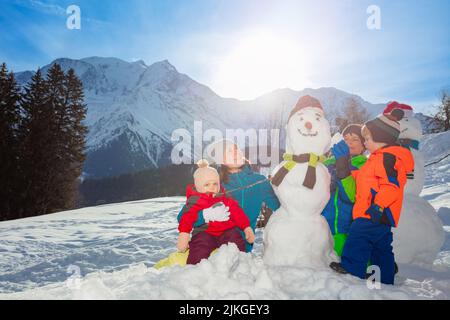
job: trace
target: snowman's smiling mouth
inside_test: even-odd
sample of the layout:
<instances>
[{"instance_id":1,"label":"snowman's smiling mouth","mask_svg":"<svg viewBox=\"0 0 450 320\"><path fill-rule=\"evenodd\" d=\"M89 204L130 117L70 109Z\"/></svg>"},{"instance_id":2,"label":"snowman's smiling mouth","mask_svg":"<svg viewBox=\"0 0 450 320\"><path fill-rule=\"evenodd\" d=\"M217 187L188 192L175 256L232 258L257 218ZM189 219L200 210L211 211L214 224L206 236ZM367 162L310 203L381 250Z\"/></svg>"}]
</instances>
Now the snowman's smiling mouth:
<instances>
[{"instance_id":1,"label":"snowman's smiling mouth","mask_svg":"<svg viewBox=\"0 0 450 320\"><path fill-rule=\"evenodd\" d=\"M302 136L309 137L317 136L318 135L318 131L311 133L303 133L299 128L297 129L298 131Z\"/></svg>"},{"instance_id":2,"label":"snowman's smiling mouth","mask_svg":"<svg viewBox=\"0 0 450 320\"><path fill-rule=\"evenodd\" d=\"M408 128L406 128L401 131L402 133L408 130Z\"/></svg>"}]
</instances>

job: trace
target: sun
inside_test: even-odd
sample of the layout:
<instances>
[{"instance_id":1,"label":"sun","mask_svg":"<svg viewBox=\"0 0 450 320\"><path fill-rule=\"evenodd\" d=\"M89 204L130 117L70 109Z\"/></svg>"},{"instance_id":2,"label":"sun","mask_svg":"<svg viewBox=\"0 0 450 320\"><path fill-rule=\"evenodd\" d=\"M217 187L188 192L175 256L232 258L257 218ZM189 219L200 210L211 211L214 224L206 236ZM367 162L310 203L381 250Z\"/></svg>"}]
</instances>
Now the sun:
<instances>
[{"instance_id":1,"label":"sun","mask_svg":"<svg viewBox=\"0 0 450 320\"><path fill-rule=\"evenodd\" d=\"M229 50L219 62L219 67L215 76L215 88L217 92L223 96L235 97L242 99L252 99L262 94L281 88L289 87L293 89L300 89L310 84L306 77L307 73L306 67L308 54L307 50L290 38L280 35L265 31L259 31L257 32L251 32L241 36L234 42L235 46Z\"/></svg>"}]
</instances>

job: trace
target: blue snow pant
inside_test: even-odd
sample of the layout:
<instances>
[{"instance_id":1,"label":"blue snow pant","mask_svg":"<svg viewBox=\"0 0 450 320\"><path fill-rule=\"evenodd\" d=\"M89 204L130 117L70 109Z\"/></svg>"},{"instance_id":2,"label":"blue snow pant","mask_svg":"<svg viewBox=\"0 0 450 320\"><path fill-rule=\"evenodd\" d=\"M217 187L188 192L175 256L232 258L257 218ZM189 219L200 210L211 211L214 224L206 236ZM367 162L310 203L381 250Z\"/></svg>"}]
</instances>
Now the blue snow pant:
<instances>
[{"instance_id":1,"label":"blue snow pant","mask_svg":"<svg viewBox=\"0 0 450 320\"><path fill-rule=\"evenodd\" d=\"M344 246L341 259L341 264L344 269L351 274L365 280L368 263L370 261L372 265L380 267L381 276L381 282L387 284L394 284L394 257L392 244L393 236L390 226L380 223L375 223L368 219L364 218L359 218L354 220L350 227L348 237Z\"/></svg>"}]
</instances>

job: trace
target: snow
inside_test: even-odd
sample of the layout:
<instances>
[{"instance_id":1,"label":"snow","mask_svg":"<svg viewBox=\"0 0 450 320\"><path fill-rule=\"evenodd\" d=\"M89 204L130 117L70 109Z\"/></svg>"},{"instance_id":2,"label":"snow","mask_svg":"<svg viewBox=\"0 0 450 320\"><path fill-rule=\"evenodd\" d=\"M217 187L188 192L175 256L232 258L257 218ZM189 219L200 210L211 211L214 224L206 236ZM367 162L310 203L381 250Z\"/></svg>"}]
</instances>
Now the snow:
<instances>
[{"instance_id":1,"label":"snow","mask_svg":"<svg viewBox=\"0 0 450 320\"><path fill-rule=\"evenodd\" d=\"M369 289L365 281L346 275L339 275L324 267L269 266L264 263L262 257L263 232L257 231L255 249L252 254L239 253L234 245L223 246L215 255L195 266L180 267L176 266L157 270L151 266L174 250L177 232L176 216L184 201L184 197L160 198L91 207L14 221L0 222L0 299L450 299L450 197L447 171L441 168L448 160L426 167L426 180L422 196L434 206L443 222L446 233L446 240L432 267L402 264L394 286L381 285L381 289ZM425 152L426 163L448 152L449 148L441 145L450 142L450 133L424 136L423 140L428 142L422 146L435 152ZM446 180L434 179L440 175Z\"/></svg>"},{"instance_id":2,"label":"snow","mask_svg":"<svg viewBox=\"0 0 450 320\"><path fill-rule=\"evenodd\" d=\"M450 269L450 261L450 173L450 157L448 156L450 152L450 131L446 132L426 135L422 138L421 143L426 160L425 177L425 185L421 197L429 202L435 209L439 218L442 222L446 235L445 241L437 258L434 262L435 267Z\"/></svg>"},{"instance_id":3,"label":"snow","mask_svg":"<svg viewBox=\"0 0 450 320\"><path fill-rule=\"evenodd\" d=\"M72 265L79 267L83 275L99 270L110 271L122 269L134 263L144 262L151 266L169 253L175 244L176 232L173 215L168 215L167 212L176 213L185 199L175 197L129 202L92 207L25 219L19 221L9 221L0 223L0 292L20 291L30 286L42 285L67 279L67 268Z\"/></svg>"},{"instance_id":4,"label":"snow","mask_svg":"<svg viewBox=\"0 0 450 320\"><path fill-rule=\"evenodd\" d=\"M129 268L109 273L103 271L92 273L81 279L72 283L61 283L39 288L22 293L9 294L7 298L22 299L127 299L292 299L383 299L389 298L400 299L411 298L411 291L403 287L385 287L381 290L369 290L365 283L349 276L341 276L332 272L326 268L322 269L283 267L268 267L263 264L262 258L239 252L235 244L221 246L219 251L208 260L204 260L197 266L175 267L159 270L149 268L143 264L134 265ZM435 296L439 297L440 292L434 292Z\"/></svg>"}]
</instances>

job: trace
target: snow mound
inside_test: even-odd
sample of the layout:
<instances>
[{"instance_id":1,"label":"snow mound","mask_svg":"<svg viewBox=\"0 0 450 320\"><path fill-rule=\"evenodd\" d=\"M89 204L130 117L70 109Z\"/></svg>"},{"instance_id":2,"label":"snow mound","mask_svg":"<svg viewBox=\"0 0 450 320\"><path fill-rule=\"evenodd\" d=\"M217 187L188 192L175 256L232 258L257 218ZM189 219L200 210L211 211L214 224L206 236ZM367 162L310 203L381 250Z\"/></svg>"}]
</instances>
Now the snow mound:
<instances>
[{"instance_id":1,"label":"snow mound","mask_svg":"<svg viewBox=\"0 0 450 320\"><path fill-rule=\"evenodd\" d=\"M424 266L428 265L432 265L444 242L446 236L441 223L435 210L427 200L412 194L406 194L403 201L403 206L402 213L406 217L400 216L399 228L393 228L394 238L394 246L395 260L399 263L415 264Z\"/></svg>"},{"instance_id":2,"label":"snow mound","mask_svg":"<svg viewBox=\"0 0 450 320\"><path fill-rule=\"evenodd\" d=\"M184 267L176 266L159 270L140 264L134 265L126 269L109 273L101 271L92 273L83 278L68 279L67 281L17 293L0 295L0 299L132 299L245 299L407 299L423 297L423 287L413 280L408 287L404 285L395 287L382 285L381 289L369 289L364 281L348 276L339 275L328 269L284 267L267 267L259 256L240 252L234 244L222 246L213 256L197 265ZM425 290L427 294L442 295L439 290L432 292Z\"/></svg>"}]
</instances>

